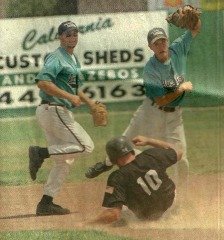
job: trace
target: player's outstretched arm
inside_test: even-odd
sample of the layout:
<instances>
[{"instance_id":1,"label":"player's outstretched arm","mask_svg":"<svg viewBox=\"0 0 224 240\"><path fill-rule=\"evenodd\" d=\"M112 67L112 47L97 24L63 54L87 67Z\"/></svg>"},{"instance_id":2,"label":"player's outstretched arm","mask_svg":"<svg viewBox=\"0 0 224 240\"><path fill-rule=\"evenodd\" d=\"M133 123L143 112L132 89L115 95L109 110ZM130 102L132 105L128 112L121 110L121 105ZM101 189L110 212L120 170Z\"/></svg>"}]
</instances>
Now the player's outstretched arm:
<instances>
[{"instance_id":1,"label":"player's outstretched arm","mask_svg":"<svg viewBox=\"0 0 224 240\"><path fill-rule=\"evenodd\" d=\"M95 101L89 98L83 91L79 91L78 94L79 98L80 96L81 101L85 103L90 106L93 105L94 105Z\"/></svg>"},{"instance_id":2,"label":"player's outstretched arm","mask_svg":"<svg viewBox=\"0 0 224 240\"><path fill-rule=\"evenodd\" d=\"M199 33L200 33L201 25L201 20L199 19L197 24L196 24L195 28L190 30L192 34L193 38Z\"/></svg>"},{"instance_id":3,"label":"player's outstretched arm","mask_svg":"<svg viewBox=\"0 0 224 240\"><path fill-rule=\"evenodd\" d=\"M160 140L147 137L138 135L140 136L133 137L132 141L135 145L136 146L145 146L149 145L153 147L160 148L168 149L171 148L175 150L177 154L177 161L179 161L182 157L183 152L181 148L178 148L173 144Z\"/></svg>"},{"instance_id":4,"label":"player's outstretched arm","mask_svg":"<svg viewBox=\"0 0 224 240\"><path fill-rule=\"evenodd\" d=\"M121 215L121 208L115 207L117 208L105 208L100 214L100 215L91 221L88 222L88 224L109 224L115 222L119 220Z\"/></svg>"},{"instance_id":5,"label":"player's outstretched arm","mask_svg":"<svg viewBox=\"0 0 224 240\"><path fill-rule=\"evenodd\" d=\"M155 147L169 149L167 148L172 148L172 144L168 143L164 141L151 138L139 135L135 137L132 140L133 143L137 146L145 146L149 145Z\"/></svg>"}]
</instances>

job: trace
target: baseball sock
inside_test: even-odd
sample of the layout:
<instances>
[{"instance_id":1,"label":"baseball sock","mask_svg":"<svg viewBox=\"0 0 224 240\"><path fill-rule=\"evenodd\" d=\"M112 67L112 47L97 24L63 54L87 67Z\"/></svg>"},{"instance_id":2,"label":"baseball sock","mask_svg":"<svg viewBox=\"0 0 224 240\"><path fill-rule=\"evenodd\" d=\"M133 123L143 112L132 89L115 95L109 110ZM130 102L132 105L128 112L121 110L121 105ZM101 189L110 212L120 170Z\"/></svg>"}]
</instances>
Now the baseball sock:
<instances>
[{"instance_id":1,"label":"baseball sock","mask_svg":"<svg viewBox=\"0 0 224 240\"><path fill-rule=\"evenodd\" d=\"M47 195L43 195L43 196L40 202L44 204L48 204L52 202L53 201L53 197Z\"/></svg>"},{"instance_id":2,"label":"baseball sock","mask_svg":"<svg viewBox=\"0 0 224 240\"><path fill-rule=\"evenodd\" d=\"M40 147L40 149L39 153L41 158L46 159L44 158L49 158L50 157L49 153L48 148L44 148Z\"/></svg>"}]
</instances>

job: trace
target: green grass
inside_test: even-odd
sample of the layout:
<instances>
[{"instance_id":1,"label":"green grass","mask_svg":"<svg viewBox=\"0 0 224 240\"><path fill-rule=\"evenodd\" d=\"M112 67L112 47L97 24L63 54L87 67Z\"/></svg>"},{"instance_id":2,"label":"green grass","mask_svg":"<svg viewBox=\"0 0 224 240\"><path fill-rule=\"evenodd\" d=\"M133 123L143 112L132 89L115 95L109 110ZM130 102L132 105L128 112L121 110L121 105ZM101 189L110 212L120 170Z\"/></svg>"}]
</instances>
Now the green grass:
<instances>
[{"instance_id":1,"label":"green grass","mask_svg":"<svg viewBox=\"0 0 224 240\"><path fill-rule=\"evenodd\" d=\"M223 150L224 136L224 108L214 107L216 108L185 108L183 114L188 150L188 156L190 163L190 171L199 174L217 173L224 170L223 158L224 154ZM0 185L26 185L33 184L28 173L28 160L27 151L29 145L34 144L45 146L45 139L41 130L37 124L35 117L27 118L1 119L0 130L1 134L0 145L0 155L1 159L0 164L1 169L0 180ZM110 111L110 121L107 127L93 127L91 116L89 114L81 112L75 115L76 120L85 128L95 142L95 150L91 155L83 157L76 161L71 171L67 181L72 182L83 181L92 181L85 178L84 173L88 167L96 162L104 159L105 155L104 147L107 140L113 136L121 134L127 126L132 116L133 111L118 111ZM82 231L75 230L71 231L41 231L20 231L4 232L0 233L0 239L5 240L51 239L60 240L58 239L93 240L128 240L129 238L114 236L96 230ZM49 160L44 162L43 166L38 173L38 177L36 183L45 183L49 170L53 161ZM106 181L108 174L104 174L95 179L98 181Z\"/></svg>"},{"instance_id":2,"label":"green grass","mask_svg":"<svg viewBox=\"0 0 224 240\"><path fill-rule=\"evenodd\" d=\"M223 158L224 154L223 149L224 137L224 108L215 107L213 108L186 108L183 113L185 130L186 134L188 150L188 156L190 163L190 171L199 174L223 171ZM28 118L1 119L0 130L1 134L0 145L1 168L0 185L23 185L32 183L29 176L28 169L28 154L27 150L29 145L38 145L45 146L45 139L41 130L37 124L35 117ZM107 127L94 127L92 121L90 114L81 112L75 115L76 120L83 125L92 138L95 144L95 151L90 155L80 158L74 165L68 178L68 181L88 181L84 176L85 170L91 165L98 161L104 160L105 156L105 152L104 147L107 140L114 136L119 135L125 130L132 116L133 111L110 111L110 121ZM37 183L44 183L52 163L51 159L44 162L43 166L38 173ZM105 179L105 174L96 179L99 180Z\"/></svg>"},{"instance_id":3,"label":"green grass","mask_svg":"<svg viewBox=\"0 0 224 240\"><path fill-rule=\"evenodd\" d=\"M113 236L102 232L93 230L91 231L76 231L78 230L72 231L55 231L49 230L51 231L28 231L14 232L10 232L0 233L0 239L3 240L9 239L12 240L23 240L27 239L38 240L48 240L52 239L57 240L109 240L130 240L130 238L124 237Z\"/></svg>"},{"instance_id":4,"label":"green grass","mask_svg":"<svg viewBox=\"0 0 224 240\"><path fill-rule=\"evenodd\" d=\"M189 109L184 112L184 122L187 142L188 150L188 156L190 163L190 170L196 173L209 173L223 171L224 169L223 161L224 153L223 148L224 138L224 126L223 122L224 116L224 112L223 108L203 108L199 109L195 108L193 109Z\"/></svg>"}]
</instances>

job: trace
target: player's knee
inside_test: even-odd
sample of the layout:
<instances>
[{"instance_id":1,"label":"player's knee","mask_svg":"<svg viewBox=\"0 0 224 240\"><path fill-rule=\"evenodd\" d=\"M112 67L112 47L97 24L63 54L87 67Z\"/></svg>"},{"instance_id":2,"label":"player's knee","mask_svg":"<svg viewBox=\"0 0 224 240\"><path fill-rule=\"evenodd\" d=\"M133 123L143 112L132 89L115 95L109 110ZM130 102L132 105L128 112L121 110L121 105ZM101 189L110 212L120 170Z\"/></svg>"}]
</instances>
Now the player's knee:
<instances>
[{"instance_id":1,"label":"player's knee","mask_svg":"<svg viewBox=\"0 0 224 240\"><path fill-rule=\"evenodd\" d=\"M87 153L91 153L94 149L94 144L92 140L91 139L85 144L84 148L85 146L85 152Z\"/></svg>"},{"instance_id":2,"label":"player's knee","mask_svg":"<svg viewBox=\"0 0 224 240\"><path fill-rule=\"evenodd\" d=\"M189 163L187 159L185 157L183 160L183 158L178 162L177 163L177 167L179 172L182 173L188 173L189 169Z\"/></svg>"}]
</instances>

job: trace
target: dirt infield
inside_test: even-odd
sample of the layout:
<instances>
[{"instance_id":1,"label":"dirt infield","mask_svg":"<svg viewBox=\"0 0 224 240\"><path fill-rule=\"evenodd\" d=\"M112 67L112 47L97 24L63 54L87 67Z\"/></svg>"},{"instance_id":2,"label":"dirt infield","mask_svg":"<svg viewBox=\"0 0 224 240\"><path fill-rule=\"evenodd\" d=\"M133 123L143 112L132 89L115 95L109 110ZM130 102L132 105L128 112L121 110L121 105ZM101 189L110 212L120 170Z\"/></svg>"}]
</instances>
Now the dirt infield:
<instances>
[{"instance_id":1,"label":"dirt infield","mask_svg":"<svg viewBox=\"0 0 224 240\"><path fill-rule=\"evenodd\" d=\"M141 222L134 219L129 219L128 226L123 227L95 226L94 229L102 230L117 235L127 236L136 239L171 240L176 239L180 240L184 239L191 240L219 240L224 239L224 233L223 229L224 223L224 206L223 202L224 198L224 191L223 187L224 181L224 174L212 174L207 176L199 175L191 175L189 187L189 199L177 212L164 216L161 220L154 222ZM35 230L58 229L62 230L69 229L91 229L94 227L86 226L80 223L92 218L100 211L105 185L105 183L91 181L87 181L80 184L75 184L67 183L58 197L55 202L67 207L71 210L71 214L64 216L36 217L35 212L36 205L42 194L42 185L18 186L0 187L0 231Z\"/></svg>"}]
</instances>

